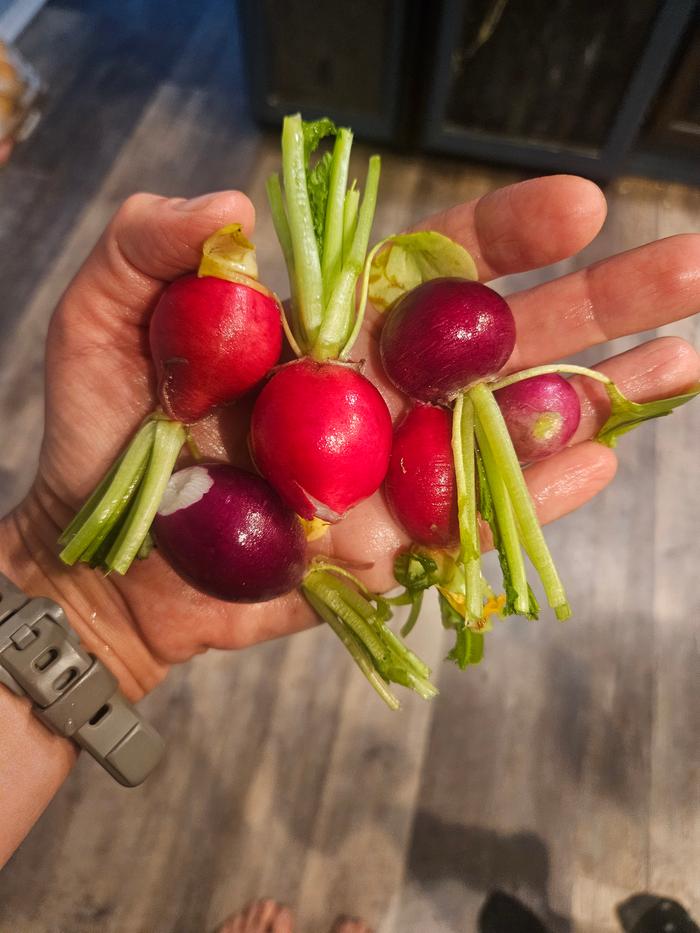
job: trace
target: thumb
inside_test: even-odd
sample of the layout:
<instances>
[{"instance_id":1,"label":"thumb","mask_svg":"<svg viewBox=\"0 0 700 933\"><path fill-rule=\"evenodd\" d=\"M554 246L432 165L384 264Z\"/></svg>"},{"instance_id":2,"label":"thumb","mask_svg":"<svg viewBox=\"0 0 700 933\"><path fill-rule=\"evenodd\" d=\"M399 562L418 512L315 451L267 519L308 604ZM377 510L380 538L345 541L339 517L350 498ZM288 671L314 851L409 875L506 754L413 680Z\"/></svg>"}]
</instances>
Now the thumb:
<instances>
[{"instance_id":1,"label":"thumb","mask_svg":"<svg viewBox=\"0 0 700 933\"><path fill-rule=\"evenodd\" d=\"M62 301L62 310L76 323L75 318L88 313L92 324L127 323L140 325L166 283L198 267L203 241L222 225L241 222L248 237L252 234L255 221L254 207L246 195L237 191L222 191L187 200L140 193L131 196L119 208L68 289Z\"/></svg>"}]
</instances>

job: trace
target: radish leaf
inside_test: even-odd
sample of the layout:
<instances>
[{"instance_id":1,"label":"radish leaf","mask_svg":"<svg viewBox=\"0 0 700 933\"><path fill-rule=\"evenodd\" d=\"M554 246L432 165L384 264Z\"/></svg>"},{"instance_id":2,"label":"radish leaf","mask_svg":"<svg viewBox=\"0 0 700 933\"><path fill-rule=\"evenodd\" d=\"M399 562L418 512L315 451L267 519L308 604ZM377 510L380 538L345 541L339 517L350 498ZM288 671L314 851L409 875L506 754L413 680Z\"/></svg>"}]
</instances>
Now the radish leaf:
<instances>
[{"instance_id":1,"label":"radish leaf","mask_svg":"<svg viewBox=\"0 0 700 933\"><path fill-rule=\"evenodd\" d=\"M380 251L374 255L369 274L369 297L373 305L380 311L384 311L402 295L424 282L440 277L458 277L474 280L478 278L476 266L470 254L456 242L435 231L420 231L412 233L396 235L388 238L380 244Z\"/></svg>"},{"instance_id":2,"label":"radish leaf","mask_svg":"<svg viewBox=\"0 0 700 933\"><path fill-rule=\"evenodd\" d=\"M690 401L700 394L700 385L687 393L669 398L657 400L645 403L638 403L631 401L624 396L612 382L606 384L605 388L611 401L611 414L596 436L596 440L609 447L615 447L619 436L630 431L645 421L668 415L676 408Z\"/></svg>"},{"instance_id":3,"label":"radish leaf","mask_svg":"<svg viewBox=\"0 0 700 933\"><path fill-rule=\"evenodd\" d=\"M337 127L329 118L323 118L315 121L302 121L302 129L304 149L304 157L306 166L308 170L311 155L313 154L322 140L329 136L335 136L337 132Z\"/></svg>"}]
</instances>

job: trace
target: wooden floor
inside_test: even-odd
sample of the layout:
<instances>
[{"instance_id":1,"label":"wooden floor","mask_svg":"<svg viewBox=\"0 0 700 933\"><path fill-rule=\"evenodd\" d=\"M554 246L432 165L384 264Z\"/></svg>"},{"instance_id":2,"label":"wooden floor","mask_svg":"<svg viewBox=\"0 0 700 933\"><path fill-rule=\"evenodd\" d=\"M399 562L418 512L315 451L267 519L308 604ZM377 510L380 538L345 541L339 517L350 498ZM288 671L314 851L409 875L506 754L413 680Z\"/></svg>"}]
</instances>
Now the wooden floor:
<instances>
[{"instance_id":1,"label":"wooden floor","mask_svg":"<svg viewBox=\"0 0 700 933\"><path fill-rule=\"evenodd\" d=\"M615 932L614 904L646 889L675 896L700 915L700 696L698 552L700 432L696 408L626 437L617 481L595 502L549 531L577 615L568 625L510 623L492 636L484 666L464 674L439 662L446 649L438 624L425 622L415 637L420 652L437 666L441 695L432 705L410 697L399 715L384 710L325 629L232 656L212 653L177 671L143 706L169 740L169 757L159 776L137 791L121 790L85 759L0 878L0 933L196 933L209 930L230 910L263 893L297 905L302 933L324 933L336 913L362 914L382 933L469 933L478 929L479 908L496 889L513 893L537 912L553 933ZM261 207L257 239L265 277L281 290L284 278L264 203L263 180L276 159L276 141L259 133L246 116L233 14L229 0L177 3L173 0L67 0L49 3L22 38L20 47L44 74L50 94L44 122L0 176L0 507L9 508L28 486L41 432L42 340L57 297L120 199L138 188L185 196L228 186L246 189ZM516 175L452 162L388 154L376 234L514 179ZM700 192L630 179L609 189L610 215L602 234L583 256L543 273L548 275L667 234L700 229ZM700 345L698 320L672 328Z\"/></svg>"}]
</instances>

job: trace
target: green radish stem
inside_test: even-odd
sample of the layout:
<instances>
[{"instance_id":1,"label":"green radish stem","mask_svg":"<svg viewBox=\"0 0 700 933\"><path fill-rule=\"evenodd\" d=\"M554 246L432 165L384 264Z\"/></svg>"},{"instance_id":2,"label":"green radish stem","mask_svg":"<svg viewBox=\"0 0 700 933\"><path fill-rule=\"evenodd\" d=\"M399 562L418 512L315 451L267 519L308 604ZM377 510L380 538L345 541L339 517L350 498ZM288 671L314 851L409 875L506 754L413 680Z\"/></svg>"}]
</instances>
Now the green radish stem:
<instances>
[{"instance_id":1,"label":"green radish stem","mask_svg":"<svg viewBox=\"0 0 700 933\"><path fill-rule=\"evenodd\" d=\"M613 382L601 372L573 364L552 364L532 368L515 373L490 383L488 388L493 392L521 381L541 375L552 374L572 374L584 376L595 380L607 385Z\"/></svg>"},{"instance_id":2,"label":"green radish stem","mask_svg":"<svg viewBox=\"0 0 700 933\"><path fill-rule=\"evenodd\" d=\"M288 224L293 254L293 267L294 293L296 297L300 329L309 344L316 340L323 318L323 285L320 259L314 229L307 185L302 122L300 114L284 118L282 136L282 165Z\"/></svg>"},{"instance_id":3,"label":"green radish stem","mask_svg":"<svg viewBox=\"0 0 700 933\"><path fill-rule=\"evenodd\" d=\"M340 352L339 357L342 360L347 360L352 348L358 337L363 325L368 299L371 269L372 263L376 254L393 238L389 237L382 240L375 245L366 256L362 278L359 300L354 326L345 344Z\"/></svg>"},{"instance_id":4,"label":"green radish stem","mask_svg":"<svg viewBox=\"0 0 700 933\"><path fill-rule=\"evenodd\" d=\"M306 598L311 606L321 619L329 625L344 645L368 681L390 709L397 710L401 707L399 701L388 688L386 683L375 668L371 657L358 638L312 590L304 587Z\"/></svg>"},{"instance_id":5,"label":"green radish stem","mask_svg":"<svg viewBox=\"0 0 700 933\"><path fill-rule=\"evenodd\" d=\"M456 480L458 517L460 534L460 560L464 566L465 586L465 618L475 621L481 618L483 610L481 594L480 545L477 519L474 432L474 407L470 398L461 393L456 400L453 414L452 437L452 448Z\"/></svg>"},{"instance_id":6,"label":"green radish stem","mask_svg":"<svg viewBox=\"0 0 700 933\"><path fill-rule=\"evenodd\" d=\"M349 257L357 223L360 196L359 191L355 186L355 181L352 186L346 193L344 202L343 219L343 228L342 261L345 262Z\"/></svg>"},{"instance_id":7,"label":"green radish stem","mask_svg":"<svg viewBox=\"0 0 700 933\"><path fill-rule=\"evenodd\" d=\"M324 300L330 294L333 284L343 265L344 215L349 164L353 135L349 129L340 128L335 139L331 163L323 240L323 251L321 263Z\"/></svg>"},{"instance_id":8,"label":"green radish stem","mask_svg":"<svg viewBox=\"0 0 700 933\"><path fill-rule=\"evenodd\" d=\"M514 608L517 613L527 615L529 611L529 597L526 570L520 543L516 521L506 486L498 468L496 460L481 424L478 420L475 426L481 459L491 495L500 539L510 575L512 586L516 594Z\"/></svg>"},{"instance_id":9,"label":"green radish stem","mask_svg":"<svg viewBox=\"0 0 700 933\"><path fill-rule=\"evenodd\" d=\"M127 450L65 531L63 538L71 536L59 556L64 563L71 565L75 563L101 532L104 526L109 524L108 531L112 528L111 518L115 513L119 516L130 501L143 476L150 457L157 428L156 421L148 421L139 430Z\"/></svg>"},{"instance_id":10,"label":"green radish stem","mask_svg":"<svg viewBox=\"0 0 700 933\"><path fill-rule=\"evenodd\" d=\"M124 455L122 454L114 462L105 476L59 537L58 542L62 546L67 544L73 537L78 528L88 519L91 514L97 507L113 480L122 461Z\"/></svg>"},{"instance_id":11,"label":"green radish stem","mask_svg":"<svg viewBox=\"0 0 700 933\"><path fill-rule=\"evenodd\" d=\"M385 684L393 681L409 687L427 699L438 693L429 680L430 670L388 627L370 600L379 599L348 571L319 559L313 562L302 583L302 591L313 607L325 621L334 620L332 626L363 671L368 676L367 663L371 664L374 676L369 678L377 690L377 677ZM397 708L387 699L394 696L384 688L378 691L392 708ZM345 578L354 583L356 588L347 585Z\"/></svg>"},{"instance_id":12,"label":"green radish stem","mask_svg":"<svg viewBox=\"0 0 700 933\"><path fill-rule=\"evenodd\" d=\"M335 280L332 291L327 301L322 320L313 348L312 355L314 359L321 360L335 358L342 352L347 352L350 341L343 344L352 317L353 299L357 282L362 273L376 207L381 162L379 156L372 156L369 161L368 171L354 235L349 255L344 261L342 270Z\"/></svg>"},{"instance_id":13,"label":"green radish stem","mask_svg":"<svg viewBox=\"0 0 700 933\"><path fill-rule=\"evenodd\" d=\"M146 472L116 540L109 552L105 562L108 569L124 575L139 551L150 528L181 449L186 439L185 427L179 422L164 420L158 420L155 424L155 435Z\"/></svg>"},{"instance_id":14,"label":"green radish stem","mask_svg":"<svg viewBox=\"0 0 700 933\"><path fill-rule=\"evenodd\" d=\"M418 620L422 608L424 591L418 591L410 601L411 605L411 609L408 617L401 629L401 634L403 638L410 634Z\"/></svg>"},{"instance_id":15,"label":"green radish stem","mask_svg":"<svg viewBox=\"0 0 700 933\"><path fill-rule=\"evenodd\" d=\"M482 382L472 387L467 393L473 404L476 418L479 422L493 454L498 472L502 477L509 495L523 545L542 581L547 599L559 619L567 619L571 614L564 590L537 518L534 507L503 416L490 388Z\"/></svg>"}]
</instances>

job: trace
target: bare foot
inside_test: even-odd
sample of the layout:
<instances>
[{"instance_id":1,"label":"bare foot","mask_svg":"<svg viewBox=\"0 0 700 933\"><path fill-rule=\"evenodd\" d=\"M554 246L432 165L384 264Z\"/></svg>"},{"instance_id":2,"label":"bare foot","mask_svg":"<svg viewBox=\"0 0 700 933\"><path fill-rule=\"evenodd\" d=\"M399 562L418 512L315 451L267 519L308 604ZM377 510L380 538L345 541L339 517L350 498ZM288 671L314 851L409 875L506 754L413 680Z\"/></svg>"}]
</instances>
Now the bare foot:
<instances>
[{"instance_id":1,"label":"bare foot","mask_svg":"<svg viewBox=\"0 0 700 933\"><path fill-rule=\"evenodd\" d=\"M351 918L344 916L340 916L335 921L329 933L374 933L363 921L356 918Z\"/></svg>"},{"instance_id":2,"label":"bare foot","mask_svg":"<svg viewBox=\"0 0 700 933\"><path fill-rule=\"evenodd\" d=\"M268 899L253 902L240 912L231 915L218 927L216 933L294 933L294 920L292 912L286 907Z\"/></svg>"}]
</instances>

